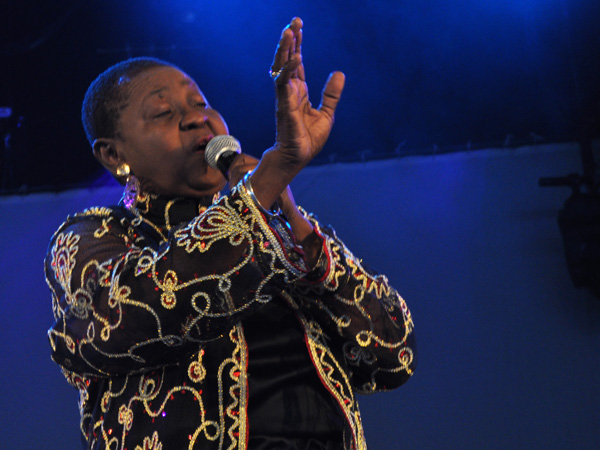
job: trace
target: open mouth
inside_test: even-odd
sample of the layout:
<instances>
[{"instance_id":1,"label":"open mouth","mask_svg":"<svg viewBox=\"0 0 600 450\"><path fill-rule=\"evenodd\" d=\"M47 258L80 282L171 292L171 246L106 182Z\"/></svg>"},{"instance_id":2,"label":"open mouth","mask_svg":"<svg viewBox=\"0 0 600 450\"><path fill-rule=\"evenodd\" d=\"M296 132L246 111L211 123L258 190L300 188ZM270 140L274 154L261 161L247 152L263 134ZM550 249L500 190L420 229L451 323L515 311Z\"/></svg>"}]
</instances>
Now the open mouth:
<instances>
[{"instance_id":1,"label":"open mouth","mask_svg":"<svg viewBox=\"0 0 600 450\"><path fill-rule=\"evenodd\" d=\"M209 135L201 138L197 140L194 147L194 151L197 152L204 152L209 141L214 137L213 135Z\"/></svg>"}]
</instances>

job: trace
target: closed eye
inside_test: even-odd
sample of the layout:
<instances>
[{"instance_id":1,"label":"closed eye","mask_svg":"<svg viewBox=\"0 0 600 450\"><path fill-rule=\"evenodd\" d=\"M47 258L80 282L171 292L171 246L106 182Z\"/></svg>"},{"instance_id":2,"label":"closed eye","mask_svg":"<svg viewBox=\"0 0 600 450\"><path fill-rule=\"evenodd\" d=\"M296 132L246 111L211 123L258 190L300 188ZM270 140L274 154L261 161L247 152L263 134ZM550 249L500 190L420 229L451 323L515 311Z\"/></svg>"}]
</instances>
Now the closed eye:
<instances>
[{"instance_id":1,"label":"closed eye","mask_svg":"<svg viewBox=\"0 0 600 450\"><path fill-rule=\"evenodd\" d=\"M161 112L155 115L154 114L154 118L160 118L169 116L171 114L171 110L170 109Z\"/></svg>"}]
</instances>

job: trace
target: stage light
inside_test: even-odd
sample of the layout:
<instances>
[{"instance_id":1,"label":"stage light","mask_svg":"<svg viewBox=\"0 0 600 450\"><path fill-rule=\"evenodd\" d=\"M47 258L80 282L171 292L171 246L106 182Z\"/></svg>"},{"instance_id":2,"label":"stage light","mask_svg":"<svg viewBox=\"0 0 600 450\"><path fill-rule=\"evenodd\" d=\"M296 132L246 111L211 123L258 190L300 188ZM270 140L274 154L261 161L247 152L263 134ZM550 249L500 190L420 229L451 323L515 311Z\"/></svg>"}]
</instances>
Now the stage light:
<instances>
[{"instance_id":1,"label":"stage light","mask_svg":"<svg viewBox=\"0 0 600 450\"><path fill-rule=\"evenodd\" d=\"M563 240L566 261L570 276L575 286L588 289L600 299L600 194L574 192L572 196L568 198L558 216L558 222Z\"/></svg>"},{"instance_id":2,"label":"stage light","mask_svg":"<svg viewBox=\"0 0 600 450\"><path fill-rule=\"evenodd\" d=\"M10 107L0 107L0 119L6 119L11 117L12 115L12 108Z\"/></svg>"},{"instance_id":3,"label":"stage light","mask_svg":"<svg viewBox=\"0 0 600 450\"><path fill-rule=\"evenodd\" d=\"M568 186L572 188L572 194L565 202L558 214L558 224L562 236L566 263L573 284L577 287L587 289L600 299L600 177L595 160L593 145L589 139L583 139L580 144L584 175L573 174L561 177L540 178L539 186Z\"/></svg>"}]
</instances>

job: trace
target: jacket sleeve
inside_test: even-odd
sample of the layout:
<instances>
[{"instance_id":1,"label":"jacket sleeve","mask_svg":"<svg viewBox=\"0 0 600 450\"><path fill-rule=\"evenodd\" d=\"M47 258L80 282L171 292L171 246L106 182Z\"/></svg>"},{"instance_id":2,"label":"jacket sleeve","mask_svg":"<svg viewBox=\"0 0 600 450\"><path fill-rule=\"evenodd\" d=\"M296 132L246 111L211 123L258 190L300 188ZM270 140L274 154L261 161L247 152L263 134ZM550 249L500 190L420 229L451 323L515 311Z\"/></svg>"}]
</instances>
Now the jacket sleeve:
<instances>
[{"instance_id":1,"label":"jacket sleeve","mask_svg":"<svg viewBox=\"0 0 600 450\"><path fill-rule=\"evenodd\" d=\"M52 292L55 323L49 331L53 359L66 370L91 375L116 375L176 363L186 354L197 351L198 344L218 338L236 322L270 299L285 286L307 272L301 253L281 222L267 223L250 198L244 187L240 185L204 213L170 234L168 240L159 246L144 246L134 223L119 218L108 208L94 208L68 219L53 236L45 262L46 280Z\"/></svg>"},{"instance_id":2,"label":"jacket sleeve","mask_svg":"<svg viewBox=\"0 0 600 450\"><path fill-rule=\"evenodd\" d=\"M309 274L294 283L294 297L300 300L301 307L315 320L311 327L315 339L321 340L322 344L343 359L351 384L359 393L368 393L395 388L407 381L413 373L416 365L416 352L412 318L405 301L389 283L387 277L373 272L366 268L360 260L352 254L332 229L321 226L314 217L308 216L323 241L323 248L317 265Z\"/></svg>"}]
</instances>

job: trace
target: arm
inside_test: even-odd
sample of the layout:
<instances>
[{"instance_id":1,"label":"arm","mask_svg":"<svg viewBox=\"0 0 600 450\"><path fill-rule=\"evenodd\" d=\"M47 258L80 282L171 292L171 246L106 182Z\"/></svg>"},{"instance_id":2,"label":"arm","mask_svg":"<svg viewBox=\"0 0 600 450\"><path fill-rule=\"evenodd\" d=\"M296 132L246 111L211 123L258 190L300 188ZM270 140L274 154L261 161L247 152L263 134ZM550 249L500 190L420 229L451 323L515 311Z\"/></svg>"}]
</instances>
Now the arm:
<instances>
[{"instance_id":1,"label":"arm","mask_svg":"<svg viewBox=\"0 0 600 450\"><path fill-rule=\"evenodd\" d=\"M306 271L301 255L293 246L292 242L269 227L248 196L247 192L240 186L191 222L170 235L168 241L159 246L150 244L131 223L107 209L94 209L69 220L57 231L51 242L46 262L47 281L53 293L53 303L56 322L49 332L54 360L64 367L82 374L117 374L175 363L184 355L198 349L198 343L218 338L235 322L270 300L271 296Z\"/></svg>"},{"instance_id":2,"label":"arm","mask_svg":"<svg viewBox=\"0 0 600 450\"><path fill-rule=\"evenodd\" d=\"M416 361L416 352L412 318L405 302L395 289L390 286L386 277L369 271L350 251L332 230L321 227L314 218L309 217L317 233L322 236L323 251L316 267L305 277L295 282L294 297L300 299L301 307L309 313L328 337L327 346L333 349L345 360L352 384L359 392L366 393L392 389L406 382L414 372Z\"/></svg>"},{"instance_id":3,"label":"arm","mask_svg":"<svg viewBox=\"0 0 600 450\"><path fill-rule=\"evenodd\" d=\"M305 308L313 314L319 324L329 329L352 372L352 381L358 389L367 392L394 387L404 382L412 373L415 361L412 319L404 301L390 285L385 277L369 273L336 236L319 229L318 223L298 213L290 191L283 198L283 208L298 241L304 249L309 267L314 268L307 278L296 283L296 292ZM337 72L331 74L323 90L321 104L316 110L309 102L301 55L302 21L296 17L283 31L271 68L275 75L277 138L274 147L266 151L251 177L258 201L265 207L271 206L282 194L292 180L320 151L328 138L334 119L334 114L344 86L344 74Z\"/></svg>"},{"instance_id":4,"label":"arm","mask_svg":"<svg viewBox=\"0 0 600 450\"><path fill-rule=\"evenodd\" d=\"M250 168L254 169L250 179L258 201L262 205L268 208L279 199L284 213L299 243L304 250L307 263L311 266L315 264L320 251L321 241L314 232L311 224L303 215L298 213L289 185L295 176L321 151L327 140L334 122L334 114L344 86L345 78L341 72L332 73L326 83L322 93L321 103L318 108L313 108L309 100L301 52L302 34L302 20L295 17L282 33L274 57L271 72L274 76L276 99L276 143L272 148L266 151L256 167L249 167L247 157L237 158L230 169L230 179L237 182Z\"/></svg>"},{"instance_id":5,"label":"arm","mask_svg":"<svg viewBox=\"0 0 600 450\"><path fill-rule=\"evenodd\" d=\"M288 185L280 196L277 201L285 218L289 224L296 240L303 251L307 265L310 269L316 264L322 249L322 240L319 235L315 232L311 223L305 215L300 212L296 204L290 187ZM249 172L255 169L259 162L257 159L247 154L240 154L233 161L229 169L228 175L231 185L235 185Z\"/></svg>"}]
</instances>

